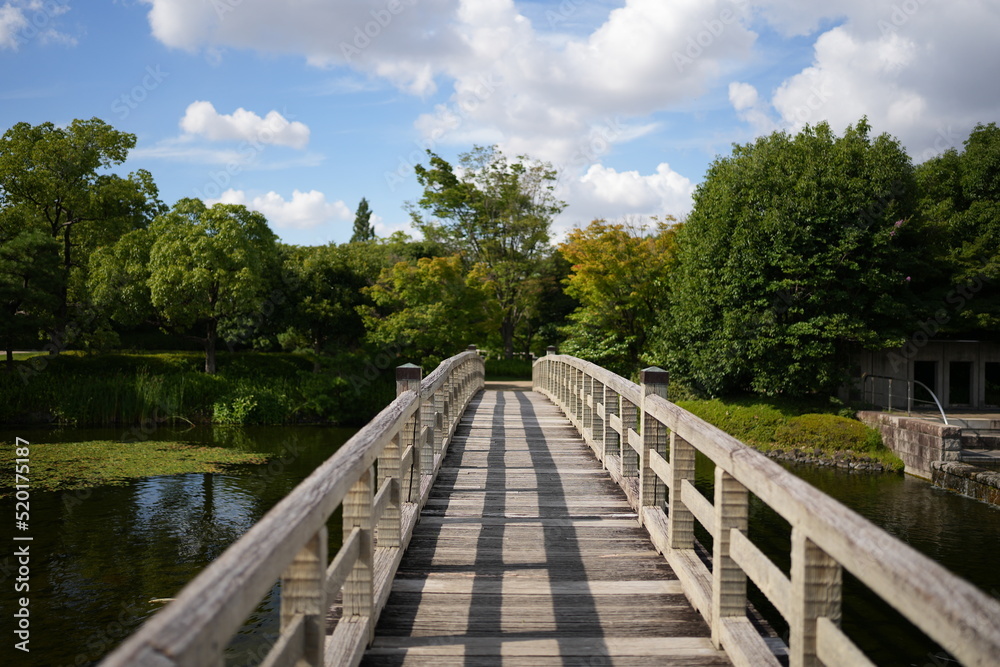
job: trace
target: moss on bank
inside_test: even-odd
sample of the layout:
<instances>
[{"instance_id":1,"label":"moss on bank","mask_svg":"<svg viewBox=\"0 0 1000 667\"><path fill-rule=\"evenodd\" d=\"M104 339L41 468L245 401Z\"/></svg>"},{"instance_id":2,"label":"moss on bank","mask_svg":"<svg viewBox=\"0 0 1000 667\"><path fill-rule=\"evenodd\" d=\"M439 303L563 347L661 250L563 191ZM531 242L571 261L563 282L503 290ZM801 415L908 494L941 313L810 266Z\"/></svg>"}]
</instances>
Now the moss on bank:
<instances>
[{"instance_id":1,"label":"moss on bank","mask_svg":"<svg viewBox=\"0 0 1000 667\"><path fill-rule=\"evenodd\" d=\"M870 470L881 469L894 472L903 471L903 462L883 444L879 433L857 420L846 417L853 411L836 403L823 404L816 401L788 401L751 397L740 398L681 401L677 404L771 457Z\"/></svg>"},{"instance_id":2,"label":"moss on bank","mask_svg":"<svg viewBox=\"0 0 1000 667\"><path fill-rule=\"evenodd\" d=\"M161 475L232 472L239 466L265 463L270 459L267 454L240 451L233 449L186 444L182 442L167 442L145 441L140 442L88 441L72 443L48 443L31 445L28 478L31 489L41 491L72 490L104 485L124 485L135 479ZM12 446L0 450L0 497L12 495L15 483L15 451Z\"/></svg>"}]
</instances>

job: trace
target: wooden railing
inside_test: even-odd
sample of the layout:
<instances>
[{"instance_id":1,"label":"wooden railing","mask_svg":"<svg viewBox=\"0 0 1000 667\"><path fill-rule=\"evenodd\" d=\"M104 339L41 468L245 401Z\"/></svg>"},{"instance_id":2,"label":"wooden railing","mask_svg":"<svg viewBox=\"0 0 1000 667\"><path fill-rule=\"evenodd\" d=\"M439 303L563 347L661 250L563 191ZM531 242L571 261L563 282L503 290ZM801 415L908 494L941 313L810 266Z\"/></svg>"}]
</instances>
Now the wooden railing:
<instances>
[{"instance_id":1,"label":"wooden railing","mask_svg":"<svg viewBox=\"0 0 1000 667\"><path fill-rule=\"evenodd\" d=\"M861 666L873 664L840 629L842 573L845 569L965 665L996 665L1000 650L1000 603L731 436L666 400L668 373L659 369L645 369L640 386L589 362L551 352L534 363L533 387L558 404L629 496L658 551L662 552L679 578L687 596L709 624L715 646L725 649L734 664L755 667L780 664L747 617L747 577L751 579L789 623L788 647L790 666ZM754 494L792 525L790 576L786 576L747 536L749 492ZM715 463L714 502L709 501L694 485L696 450ZM711 570L695 554L694 520L713 537Z\"/></svg>"},{"instance_id":2,"label":"wooden railing","mask_svg":"<svg viewBox=\"0 0 1000 667\"><path fill-rule=\"evenodd\" d=\"M281 634L262 664L269 667L288 665L356 665L370 640L402 555L456 427L470 399L483 386L484 370L482 358L472 349L444 361L423 381L420 367L407 365L397 368L397 398L347 442L181 591L177 598L149 620L102 663L105 667L180 666L202 667L223 665L226 645L281 577ZM327 520L339 505L343 504L343 544L331 563L327 560ZM343 614L332 635L325 634L328 606L342 590Z\"/></svg>"}]
</instances>

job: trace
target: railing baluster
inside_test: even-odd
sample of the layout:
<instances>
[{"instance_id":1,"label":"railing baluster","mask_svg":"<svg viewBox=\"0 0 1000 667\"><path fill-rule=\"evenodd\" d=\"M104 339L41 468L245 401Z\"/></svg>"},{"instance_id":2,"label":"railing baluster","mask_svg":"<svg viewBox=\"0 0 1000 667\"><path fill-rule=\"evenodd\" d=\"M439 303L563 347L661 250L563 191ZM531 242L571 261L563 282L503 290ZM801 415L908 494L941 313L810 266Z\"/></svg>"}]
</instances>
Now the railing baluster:
<instances>
[{"instance_id":1,"label":"railing baluster","mask_svg":"<svg viewBox=\"0 0 1000 667\"><path fill-rule=\"evenodd\" d=\"M639 456L629 443L628 433L630 429L638 431L639 427L637 412L637 406L623 396L620 396L621 406L622 433L620 439L621 475L626 478L638 476Z\"/></svg>"},{"instance_id":2,"label":"railing baluster","mask_svg":"<svg viewBox=\"0 0 1000 667\"><path fill-rule=\"evenodd\" d=\"M676 433L671 430L670 437L670 450L671 478L669 490L668 523L668 544L673 549L694 549L694 516L681 499L682 480L694 482L696 449Z\"/></svg>"},{"instance_id":3,"label":"railing baluster","mask_svg":"<svg viewBox=\"0 0 1000 667\"><path fill-rule=\"evenodd\" d=\"M327 551L328 539L327 530L324 525L298 553L282 577L280 625L282 632L287 631L298 615L302 615L304 624L302 658L313 667L323 666L325 641L326 603L326 572L328 556Z\"/></svg>"},{"instance_id":4,"label":"railing baluster","mask_svg":"<svg viewBox=\"0 0 1000 667\"><path fill-rule=\"evenodd\" d=\"M368 631L369 641L374 638L373 605L373 532L372 527L373 473L370 467L352 487L343 503L343 539L346 540L355 527L361 529L361 536L359 556L351 573L346 580L343 590L343 614L345 618L356 617L366 618L370 626Z\"/></svg>"},{"instance_id":5,"label":"railing baluster","mask_svg":"<svg viewBox=\"0 0 1000 667\"><path fill-rule=\"evenodd\" d=\"M807 537L801 528L793 527L791 545L791 618L787 619L790 627L789 649L790 667L817 667L821 664L816 655L816 626L818 617L827 617L839 625L841 615L842 567Z\"/></svg>"},{"instance_id":6,"label":"railing baluster","mask_svg":"<svg viewBox=\"0 0 1000 667\"><path fill-rule=\"evenodd\" d=\"M731 557L729 550L731 529L736 529L745 533L748 526L748 490L732 476L717 466L715 472L715 523L716 531L713 536L712 587L712 640L716 647L721 647L721 620L728 617L744 617L746 613L746 575Z\"/></svg>"},{"instance_id":7,"label":"railing baluster","mask_svg":"<svg viewBox=\"0 0 1000 667\"><path fill-rule=\"evenodd\" d=\"M619 448L619 434L612 428L611 421L612 416L621 416L619 410L620 410L619 397L615 391L606 385L604 385L603 401L605 409L605 417L603 427L603 453L602 460L604 463L604 468L608 469L608 464L607 460L609 455L616 455L620 453Z\"/></svg>"},{"instance_id":8,"label":"railing baluster","mask_svg":"<svg viewBox=\"0 0 1000 667\"><path fill-rule=\"evenodd\" d=\"M656 395L666 399L668 390L669 374L660 368L652 367L641 371L642 403L640 411L642 442L643 451L640 460L641 469L640 478L640 505L638 515L639 524L643 523L642 507L651 506L661 507L666 499L665 486L650 467L650 451L654 451L665 458L667 454L666 449L666 427L649 415L646 406L647 396Z\"/></svg>"}]
</instances>

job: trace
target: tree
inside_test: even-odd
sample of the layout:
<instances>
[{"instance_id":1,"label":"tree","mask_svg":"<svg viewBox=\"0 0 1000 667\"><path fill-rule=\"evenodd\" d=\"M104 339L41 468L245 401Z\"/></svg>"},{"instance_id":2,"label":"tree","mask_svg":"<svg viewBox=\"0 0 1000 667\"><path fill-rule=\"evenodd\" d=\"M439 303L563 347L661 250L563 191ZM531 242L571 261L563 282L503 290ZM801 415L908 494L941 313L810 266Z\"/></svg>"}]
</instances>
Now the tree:
<instances>
[{"instance_id":1,"label":"tree","mask_svg":"<svg viewBox=\"0 0 1000 667\"><path fill-rule=\"evenodd\" d=\"M288 328L280 338L284 346L310 349L316 356L317 371L319 362L318 357L334 348L346 348L359 342L364 337L364 327L357 309L367 301L361 290L369 285L366 275L357 268L356 256L350 252L348 245L340 246L330 245L311 247L290 246L284 249L284 267L286 273L294 276L294 290L288 305Z\"/></svg>"},{"instance_id":2,"label":"tree","mask_svg":"<svg viewBox=\"0 0 1000 667\"><path fill-rule=\"evenodd\" d=\"M486 288L473 277L467 277L458 256L427 258L401 262L383 270L377 283L363 292L373 300L374 305L360 307L370 343L381 348L404 350L418 359L425 368L433 368L443 359L481 338L489 325L490 312Z\"/></svg>"},{"instance_id":3,"label":"tree","mask_svg":"<svg viewBox=\"0 0 1000 667\"><path fill-rule=\"evenodd\" d=\"M678 378L708 394L748 390L768 394L802 394L836 388L846 377L849 352L859 348L882 349L900 344L910 325L914 299L908 287L908 248L919 231L913 219L915 186L911 161L896 140L884 134L872 139L867 121L863 119L837 138L826 123L807 127L793 137L781 131L734 148L731 156L716 158L695 194L693 210L679 235L679 257L669 316L663 320L666 342L654 351Z\"/></svg>"},{"instance_id":4,"label":"tree","mask_svg":"<svg viewBox=\"0 0 1000 667\"><path fill-rule=\"evenodd\" d=\"M565 204L555 198L553 191L557 173L548 165L521 155L512 163L495 147L478 147L460 156L461 176L457 175L450 164L429 150L429 166L417 165L414 170L424 191L418 205L431 215L432 219L426 219L412 206L411 213L415 224L429 241L440 241L460 253L468 269L474 271L489 289L499 312L499 333L505 357L512 358L515 329L530 311L540 292L537 284L539 267L549 251L549 229L552 217L562 211Z\"/></svg>"},{"instance_id":5,"label":"tree","mask_svg":"<svg viewBox=\"0 0 1000 667\"><path fill-rule=\"evenodd\" d=\"M1000 280L1000 130L995 123L976 126L966 141L964 151L950 150L920 165L916 172L920 190L919 210L936 234L928 248L934 252L926 262L935 269L937 280L921 289L927 305L927 315L931 316L945 304L948 319L937 317L942 329L965 333L995 334L1000 325L1000 291L996 286Z\"/></svg>"},{"instance_id":6,"label":"tree","mask_svg":"<svg viewBox=\"0 0 1000 667\"><path fill-rule=\"evenodd\" d=\"M353 229L353 233L350 242L366 242L376 239L374 228L370 222L371 212L367 199L363 197L360 202L357 210Z\"/></svg>"},{"instance_id":7,"label":"tree","mask_svg":"<svg viewBox=\"0 0 1000 667\"><path fill-rule=\"evenodd\" d=\"M669 279L677 258L677 227L658 220L649 232L635 219L612 223L596 219L585 228L572 230L558 249L573 266L566 282L566 292L580 301L580 305L570 317L571 323L564 331L570 335L564 345L566 351L627 376L639 368L641 355L647 350L647 342L658 320L668 308Z\"/></svg>"},{"instance_id":8,"label":"tree","mask_svg":"<svg viewBox=\"0 0 1000 667\"><path fill-rule=\"evenodd\" d=\"M85 284L87 261L92 251L102 245L110 244L128 230L146 226L153 217L164 210L151 174L141 169L125 179L106 171L124 162L130 149L135 145L135 135L118 131L98 118L87 120L75 120L65 129L49 123L33 126L27 123L17 123L0 138L0 196L7 206L18 206L30 211L47 226L50 236L59 241L62 276L58 287L57 334L67 325L71 303L84 301L85 297L80 288Z\"/></svg>"},{"instance_id":9,"label":"tree","mask_svg":"<svg viewBox=\"0 0 1000 667\"><path fill-rule=\"evenodd\" d=\"M220 337L240 334L267 297L269 280L280 268L276 239L262 214L250 211L241 205L217 204L210 208L198 199L182 199L167 213L156 218L148 230L138 230L125 236L114 246L97 253L91 278L91 288L99 302L111 310L118 322L133 323L149 317L165 328L183 332L199 326L205 334L197 338L203 342L206 354L205 372L216 372L216 344Z\"/></svg>"},{"instance_id":10,"label":"tree","mask_svg":"<svg viewBox=\"0 0 1000 667\"><path fill-rule=\"evenodd\" d=\"M37 343L39 331L51 325L54 313L58 306L58 245L43 226L33 219L32 212L15 208L0 208L0 340L6 353L6 370L13 371L13 350L18 346L33 346Z\"/></svg>"}]
</instances>

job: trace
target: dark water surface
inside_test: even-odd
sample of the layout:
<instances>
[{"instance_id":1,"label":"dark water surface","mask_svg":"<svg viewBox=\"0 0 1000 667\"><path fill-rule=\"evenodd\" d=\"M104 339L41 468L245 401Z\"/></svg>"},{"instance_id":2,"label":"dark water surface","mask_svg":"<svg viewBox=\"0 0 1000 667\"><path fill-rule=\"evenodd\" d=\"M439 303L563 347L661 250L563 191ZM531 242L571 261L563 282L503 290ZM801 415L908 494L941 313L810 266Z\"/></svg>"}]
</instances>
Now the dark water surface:
<instances>
[{"instance_id":1,"label":"dark water surface","mask_svg":"<svg viewBox=\"0 0 1000 667\"><path fill-rule=\"evenodd\" d=\"M287 427L233 427L159 428L150 438L216 445L275 455L268 465L247 466L242 474L190 474L144 478L123 487L104 486L76 492L32 492L30 502L30 614L30 654L15 650L12 611L20 594L14 591L14 571L0 568L3 643L0 647L0 665L51 666L94 664L164 604L151 600L174 597L181 587L236 540L355 432L353 428ZM228 665L258 664L277 630L279 589L274 587L227 650ZM4 446L13 446L15 435L36 443L120 439L126 434L120 429L23 429L0 432ZM0 500L0 515L7 526L13 524L14 498ZM340 528L338 515L330 523L331 549L340 548ZM0 561L14 552L7 536Z\"/></svg>"},{"instance_id":2,"label":"dark water surface","mask_svg":"<svg viewBox=\"0 0 1000 667\"><path fill-rule=\"evenodd\" d=\"M192 429L159 428L153 438L210 444L272 453L277 457L268 465L247 467L247 474L193 474L147 478L123 487L100 487L89 491L58 493L31 492L31 653L14 650L12 611L20 594L14 592L14 572L11 568L11 527L1 531L7 545L0 556L0 603L3 617L0 665L53 666L94 664L163 605L154 599L173 597L186 582L224 550L351 436L354 430L318 427L262 427L246 428L200 427ZM912 477L850 474L834 470L797 466L792 471L994 596L1000 591L1000 509L941 490ZM886 607L850 576L846 576L843 628L879 665L932 666L955 664L915 628ZM275 635L278 624L279 589L274 587L227 650L227 665L258 664ZM756 499L752 499L750 537L787 572L790 530L786 522ZM28 430L0 432L4 446L11 446L16 435L35 443L122 438L123 431L106 429ZM711 485L711 465L699 460L699 487L708 492ZM330 521L331 554L340 546L339 515ZM0 501L2 523L12 525L14 499ZM766 615L769 607L759 594L751 597ZM780 635L787 630L776 622Z\"/></svg>"},{"instance_id":3,"label":"dark water surface","mask_svg":"<svg viewBox=\"0 0 1000 667\"><path fill-rule=\"evenodd\" d=\"M828 468L787 464L789 470L901 540L994 597L1000 598L1000 508L940 489L925 481L909 476L854 473ZM958 663L896 611L889 607L850 574L845 572L842 629L877 665L945 667ZM791 526L758 499L751 495L749 537L788 575ZM751 600L787 641L787 627L763 595L751 587ZM699 488L711 496L713 465L699 455L697 470Z\"/></svg>"}]
</instances>

